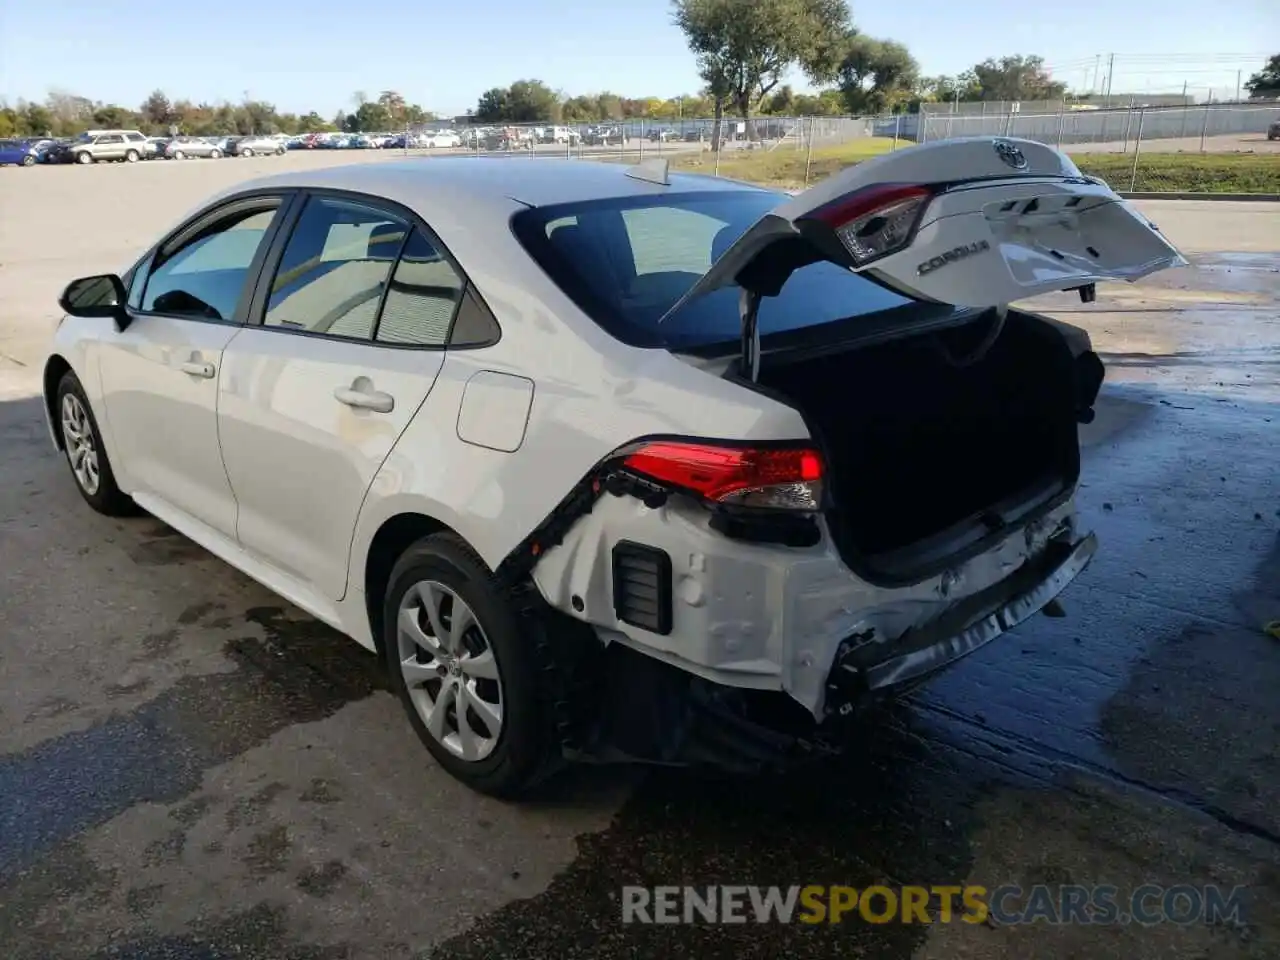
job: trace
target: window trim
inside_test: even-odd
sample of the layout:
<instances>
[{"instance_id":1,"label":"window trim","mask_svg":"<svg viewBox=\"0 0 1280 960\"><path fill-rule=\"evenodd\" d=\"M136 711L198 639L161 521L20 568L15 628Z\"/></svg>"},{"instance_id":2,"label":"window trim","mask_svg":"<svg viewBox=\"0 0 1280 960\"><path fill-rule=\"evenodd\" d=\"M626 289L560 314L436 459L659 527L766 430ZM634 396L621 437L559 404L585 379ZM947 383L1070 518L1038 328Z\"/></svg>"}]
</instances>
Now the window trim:
<instances>
[{"instance_id":1,"label":"window trim","mask_svg":"<svg viewBox=\"0 0 1280 960\"><path fill-rule=\"evenodd\" d=\"M270 332L386 349L432 351L482 349L496 345L502 338L503 330L495 315L457 259L421 216L397 201L355 191L332 188L307 187L298 189L296 199L272 240L257 278L245 321L248 326ZM360 339L318 331L265 325L265 316L270 290L287 244L306 205L312 198L341 200L382 211L406 223L410 228L394 262L375 317L373 337ZM445 341L440 344L414 344L377 341L376 335L387 293L404 249L414 229L420 230L461 280L460 295L454 307ZM497 333L490 341L451 346L458 315L464 301L470 295L486 313Z\"/></svg>"},{"instance_id":2,"label":"window trim","mask_svg":"<svg viewBox=\"0 0 1280 960\"><path fill-rule=\"evenodd\" d=\"M137 307L126 307L132 317L154 316L216 325L245 326L252 291L257 288L265 258L296 200L298 191L292 189L268 189L251 191L225 198L189 217L148 250L127 273L132 274L143 271ZM141 307L154 270L200 234L243 209L261 205L270 200L276 201L276 216L266 232L250 264L233 315L222 320L145 310Z\"/></svg>"}]
</instances>

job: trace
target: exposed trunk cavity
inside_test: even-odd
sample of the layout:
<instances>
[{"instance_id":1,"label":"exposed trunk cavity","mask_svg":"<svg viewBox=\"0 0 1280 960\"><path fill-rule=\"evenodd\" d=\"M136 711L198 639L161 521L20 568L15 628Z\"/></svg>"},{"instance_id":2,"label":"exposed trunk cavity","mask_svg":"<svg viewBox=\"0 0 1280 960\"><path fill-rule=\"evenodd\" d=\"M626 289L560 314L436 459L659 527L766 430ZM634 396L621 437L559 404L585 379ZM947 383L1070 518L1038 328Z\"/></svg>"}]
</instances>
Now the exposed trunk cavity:
<instances>
[{"instance_id":1,"label":"exposed trunk cavity","mask_svg":"<svg viewBox=\"0 0 1280 960\"><path fill-rule=\"evenodd\" d=\"M1050 506L1075 485L1080 471L1077 420L1078 395L1076 363L1062 333L1042 320L1011 311L998 335L984 352L995 317L960 328L794 362L766 356L760 371L760 386L781 393L803 413L827 457L831 506L826 516L835 542L847 564L869 580L886 583L908 582L940 570L1038 508Z\"/></svg>"}]
</instances>

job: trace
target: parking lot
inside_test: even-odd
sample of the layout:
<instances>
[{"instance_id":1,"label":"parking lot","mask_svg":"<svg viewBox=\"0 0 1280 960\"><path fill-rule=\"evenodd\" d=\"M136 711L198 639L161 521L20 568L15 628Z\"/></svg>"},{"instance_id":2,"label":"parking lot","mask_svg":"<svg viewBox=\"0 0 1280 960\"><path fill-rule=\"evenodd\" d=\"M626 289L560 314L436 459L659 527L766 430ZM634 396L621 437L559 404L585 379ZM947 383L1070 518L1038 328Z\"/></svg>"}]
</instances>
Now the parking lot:
<instances>
[{"instance_id":1,"label":"parking lot","mask_svg":"<svg viewBox=\"0 0 1280 960\"><path fill-rule=\"evenodd\" d=\"M1084 429L1083 517L1103 542L1098 559L1064 597L1066 617L1036 617L905 702L869 720L848 757L781 776L730 781L676 771L574 770L543 801L518 807L475 796L436 768L407 725L373 657L152 519L108 520L85 507L48 441L35 392L60 289L73 276L121 268L165 227L223 186L290 165L395 160L398 151L292 153L282 157L0 171L0 648L0 951L7 960L82 958L326 958L819 957L930 958L1275 958L1280 952L1280 646L1262 630L1280 611L1280 203L1143 202L1142 207L1195 262L1133 287L1103 287L1095 304L1054 296L1038 307L1089 329L1110 370L1097 421ZM1247 887L1242 925L979 925L622 926L618 891L623 884L872 884L1210 884Z\"/></svg>"}]
</instances>

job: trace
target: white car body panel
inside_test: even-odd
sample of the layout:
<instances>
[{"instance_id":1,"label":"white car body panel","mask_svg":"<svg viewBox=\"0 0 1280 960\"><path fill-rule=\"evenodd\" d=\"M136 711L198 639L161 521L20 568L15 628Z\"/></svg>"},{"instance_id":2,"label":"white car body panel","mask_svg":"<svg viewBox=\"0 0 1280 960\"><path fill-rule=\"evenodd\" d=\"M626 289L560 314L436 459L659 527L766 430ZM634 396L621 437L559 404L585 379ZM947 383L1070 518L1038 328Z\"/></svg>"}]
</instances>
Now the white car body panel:
<instances>
[{"instance_id":1,"label":"white car body panel","mask_svg":"<svg viewBox=\"0 0 1280 960\"><path fill-rule=\"evenodd\" d=\"M399 350L365 343L295 335L274 329L246 328L230 343L224 358L218 401L222 455L239 510L235 530L240 545L337 602L346 594L348 548L360 506L377 472L430 391L443 360L443 351ZM334 392L354 387L390 394L395 405L388 413L350 407L337 399Z\"/></svg>"},{"instance_id":2,"label":"white car body panel","mask_svg":"<svg viewBox=\"0 0 1280 960\"><path fill-rule=\"evenodd\" d=\"M108 447L122 488L166 521L285 597L369 647L373 647L363 587L370 546L386 522L405 514L427 517L456 531L491 569L499 567L605 457L641 437L667 435L750 442L809 439L803 416L794 408L718 376L719 364L689 362L665 350L632 347L609 336L542 271L512 233L508 220L524 206L681 190L745 190L745 185L679 175L668 186L633 178L609 163L442 158L429 164L406 162L293 172L237 186L209 202L254 189L329 188L382 197L414 210L434 229L497 319L502 339L488 347L442 351L404 350L253 328L199 326L228 333L228 341L193 343L202 351L218 349L219 377L195 385L161 379L178 354L140 346L97 387L93 351L121 353L137 325L120 335L110 323L70 319L58 329L53 350L79 372L100 420L110 422ZM827 538L810 550L743 544L709 530L702 510L677 503L651 510L632 499L605 496L533 565L533 581L554 608L592 624L603 639L631 645L720 683L785 691L819 717L823 681L840 640L869 625L888 640L1007 575L1074 516L1073 501L1062 503L1036 527L1022 527L960 568L903 588L874 587L847 568ZM622 537L665 548L676 572L674 627L667 637L618 623L609 600L609 549ZM689 294L726 284L754 251L793 229L793 218L864 174L842 174L782 206L736 242ZM161 440L134 437L137 423L155 427L159 411L139 411L138 382L158 384L147 393L191 406L165 422L208 431L216 396L221 441L199 450L179 449L180 464L153 465ZM939 211L925 245L950 243L949 221L979 216L1014 236L1020 227L987 219L986 206L1003 195L987 188ZM181 478L222 461L240 511L235 522ZM915 165L953 173L967 154L918 147L880 165L880 175L906 180ZM1064 282L1020 254L1006 251L1002 267L1013 281L995 283L991 303L1004 303L1014 281L1024 287ZM353 410L333 398L361 376L396 398L391 413ZM972 297L968 263L939 270L931 288L938 296ZM1126 262L1131 273L1158 258L1144 247Z\"/></svg>"},{"instance_id":3,"label":"white car body panel","mask_svg":"<svg viewBox=\"0 0 1280 960\"><path fill-rule=\"evenodd\" d=\"M744 267L776 242L801 235L797 222L857 191L889 183L936 187L940 192L929 201L911 243L902 250L853 269L871 274L911 297L964 306L983 307L1007 304L1036 295L1102 281L1133 281L1160 270L1186 264L1186 260L1139 211L1104 184L1088 180L1064 153L1034 141L981 137L928 143L858 163L784 202L744 233L666 315L674 314L685 302L731 283ZM1001 154L1013 150L1026 166L1016 174ZM1039 199L1039 211L1025 214L1021 208L1033 198Z\"/></svg>"},{"instance_id":4,"label":"white car body panel","mask_svg":"<svg viewBox=\"0 0 1280 960\"><path fill-rule=\"evenodd\" d=\"M225 347L240 330L239 326L147 315L139 317L127 330L116 334L109 321L100 324L115 335L101 339L98 349L99 374L114 437L114 460L123 466L130 489L154 495L224 535L235 535L236 505L218 447L217 384ZM204 367L204 375L190 372Z\"/></svg>"}]
</instances>

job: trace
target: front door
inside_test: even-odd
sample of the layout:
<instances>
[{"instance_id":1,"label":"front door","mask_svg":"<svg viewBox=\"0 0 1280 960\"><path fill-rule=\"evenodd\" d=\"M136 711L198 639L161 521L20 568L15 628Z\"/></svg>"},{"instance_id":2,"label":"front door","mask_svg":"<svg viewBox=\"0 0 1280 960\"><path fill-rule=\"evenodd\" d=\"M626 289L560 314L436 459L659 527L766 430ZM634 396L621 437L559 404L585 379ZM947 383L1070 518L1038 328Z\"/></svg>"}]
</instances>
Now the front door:
<instances>
[{"instance_id":1,"label":"front door","mask_svg":"<svg viewBox=\"0 0 1280 960\"><path fill-rule=\"evenodd\" d=\"M240 332L250 276L281 202L279 197L263 197L214 214L193 232L184 231L170 250L163 245L142 273L133 280L129 326L104 342L100 354L100 371L107 413L124 480L130 492L152 496L229 537L235 534L235 504L219 450L216 408L225 347Z\"/></svg>"},{"instance_id":2,"label":"front door","mask_svg":"<svg viewBox=\"0 0 1280 960\"><path fill-rule=\"evenodd\" d=\"M260 296L262 314L226 348L218 413L223 456L238 506L237 533L241 546L335 601L345 595L350 544L360 508L378 470L431 389L442 364L450 326L462 294L463 281L434 240L401 215L363 198L316 195L309 198L288 238L269 286Z\"/></svg>"}]
</instances>

